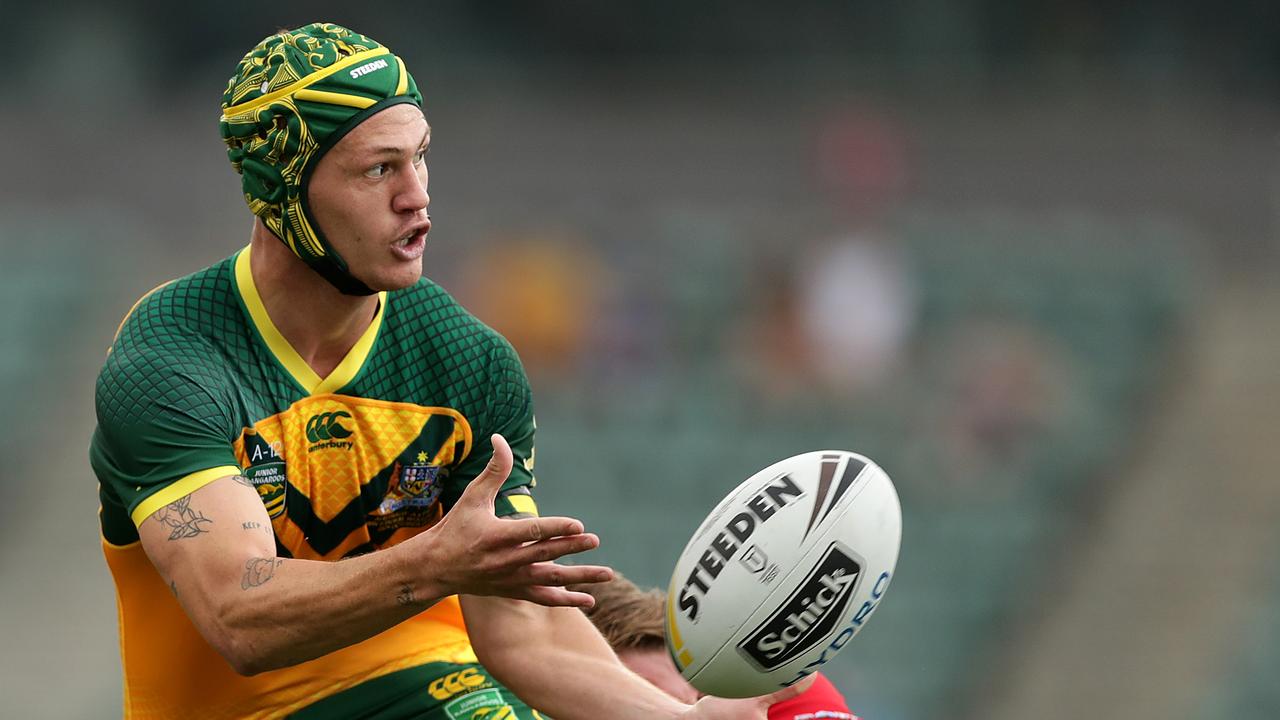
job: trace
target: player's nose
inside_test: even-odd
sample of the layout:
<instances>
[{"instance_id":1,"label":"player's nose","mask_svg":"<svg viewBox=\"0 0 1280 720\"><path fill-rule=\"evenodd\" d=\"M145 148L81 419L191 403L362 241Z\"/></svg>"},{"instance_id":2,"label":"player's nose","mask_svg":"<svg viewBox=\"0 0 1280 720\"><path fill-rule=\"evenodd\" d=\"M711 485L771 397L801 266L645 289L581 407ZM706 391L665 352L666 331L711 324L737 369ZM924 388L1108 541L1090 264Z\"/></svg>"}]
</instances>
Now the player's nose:
<instances>
[{"instance_id":1,"label":"player's nose","mask_svg":"<svg viewBox=\"0 0 1280 720\"><path fill-rule=\"evenodd\" d=\"M407 174L406 181L395 197L392 208L399 212L417 212L429 208L430 198L427 188L427 178L414 174Z\"/></svg>"}]
</instances>

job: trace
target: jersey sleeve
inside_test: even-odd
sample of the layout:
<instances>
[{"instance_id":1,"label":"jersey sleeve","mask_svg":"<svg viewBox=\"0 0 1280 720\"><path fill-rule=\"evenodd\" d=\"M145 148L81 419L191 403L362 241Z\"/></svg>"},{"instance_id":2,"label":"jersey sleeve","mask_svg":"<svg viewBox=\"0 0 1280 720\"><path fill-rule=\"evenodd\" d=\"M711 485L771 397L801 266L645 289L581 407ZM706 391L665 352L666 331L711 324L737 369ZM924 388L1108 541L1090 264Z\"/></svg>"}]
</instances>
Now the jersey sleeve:
<instances>
[{"instance_id":1,"label":"jersey sleeve","mask_svg":"<svg viewBox=\"0 0 1280 720\"><path fill-rule=\"evenodd\" d=\"M849 709L843 696L823 674L817 674L814 682L808 690L795 698L770 706L768 713L768 720L814 720L818 719L841 720L859 720Z\"/></svg>"},{"instance_id":2,"label":"jersey sleeve","mask_svg":"<svg viewBox=\"0 0 1280 720\"><path fill-rule=\"evenodd\" d=\"M98 425L90 445L90 461L105 494L110 494L127 513L137 526L153 512L216 479L240 472L232 446L231 420L225 393L225 375L212 360L217 353L195 338L157 336L134 329L134 336L145 335L146 342L116 342L98 378L95 400Z\"/></svg>"},{"instance_id":3,"label":"jersey sleeve","mask_svg":"<svg viewBox=\"0 0 1280 720\"><path fill-rule=\"evenodd\" d=\"M468 484L485 469L494 451L490 437L495 433L502 434L511 447L514 461L511 473L503 485L495 504L495 512L499 517L518 513L537 514L536 506L529 492L536 484L533 472L535 423L531 390L522 365L515 351L505 339L495 333L486 364L489 371L485 401L471 413L473 441L469 454L449 476L442 497L446 510L452 507Z\"/></svg>"}]
</instances>

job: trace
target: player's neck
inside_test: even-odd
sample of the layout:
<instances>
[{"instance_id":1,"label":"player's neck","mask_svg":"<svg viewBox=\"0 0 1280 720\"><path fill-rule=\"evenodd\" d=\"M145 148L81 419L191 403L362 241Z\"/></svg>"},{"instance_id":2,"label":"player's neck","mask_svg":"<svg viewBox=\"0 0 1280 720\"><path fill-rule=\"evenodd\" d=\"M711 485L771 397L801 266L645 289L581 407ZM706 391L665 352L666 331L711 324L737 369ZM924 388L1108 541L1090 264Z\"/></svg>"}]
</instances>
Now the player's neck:
<instances>
[{"instance_id":1,"label":"player's neck","mask_svg":"<svg viewBox=\"0 0 1280 720\"><path fill-rule=\"evenodd\" d=\"M372 322L378 307L378 295L354 296L344 295L298 258L259 222L255 222L250 248L252 273L255 285L270 318L280 332L302 359L321 377L326 377L342 360Z\"/></svg>"}]
</instances>

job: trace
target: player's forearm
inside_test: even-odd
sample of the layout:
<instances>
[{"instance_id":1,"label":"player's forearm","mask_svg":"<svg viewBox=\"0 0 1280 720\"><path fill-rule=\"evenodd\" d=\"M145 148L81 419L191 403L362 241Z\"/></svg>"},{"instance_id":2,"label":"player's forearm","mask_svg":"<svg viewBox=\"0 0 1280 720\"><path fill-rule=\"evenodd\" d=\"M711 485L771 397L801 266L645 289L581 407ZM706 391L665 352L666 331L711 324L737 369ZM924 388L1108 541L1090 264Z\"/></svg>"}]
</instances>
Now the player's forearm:
<instances>
[{"instance_id":1,"label":"player's forearm","mask_svg":"<svg viewBox=\"0 0 1280 720\"><path fill-rule=\"evenodd\" d=\"M602 717L617 720L650 720L676 717L686 706L670 698L614 659L606 659L567 647L554 645L550 640L541 651L523 656L514 652L501 653L506 659L501 661L491 657L483 659L487 669L506 684L529 705L558 720L597 720Z\"/></svg>"},{"instance_id":2,"label":"player's forearm","mask_svg":"<svg viewBox=\"0 0 1280 720\"><path fill-rule=\"evenodd\" d=\"M559 720L596 720L607 717L616 720L649 720L676 717L685 707L624 667L580 610L569 608L546 608L518 601L463 596L463 605L473 645L484 667L528 704ZM489 608L482 613L475 610L481 603Z\"/></svg>"},{"instance_id":3,"label":"player's forearm","mask_svg":"<svg viewBox=\"0 0 1280 720\"><path fill-rule=\"evenodd\" d=\"M447 594L422 579L405 556L405 548L394 548L337 562L329 562L259 557L245 559L238 583L223 582L221 591L205 608L206 635L239 673L248 675L301 663L362 641L409 618L441 599Z\"/></svg>"},{"instance_id":4,"label":"player's forearm","mask_svg":"<svg viewBox=\"0 0 1280 720\"><path fill-rule=\"evenodd\" d=\"M564 585L608 579L608 568L557 566L555 558L595 547L599 539L582 531L581 522L568 518L499 519L494 516L494 496L511 469L511 453L499 436L495 436L505 456L481 474L439 523L398 545L337 563L277 559L275 537L263 503L248 481L235 475L219 479L154 511L138 526L141 543L162 579L171 586L202 636L241 673L250 674L303 662L364 640L407 619L445 597L463 592L527 597L546 604L572 604L590 597L565 590Z\"/></svg>"}]
</instances>

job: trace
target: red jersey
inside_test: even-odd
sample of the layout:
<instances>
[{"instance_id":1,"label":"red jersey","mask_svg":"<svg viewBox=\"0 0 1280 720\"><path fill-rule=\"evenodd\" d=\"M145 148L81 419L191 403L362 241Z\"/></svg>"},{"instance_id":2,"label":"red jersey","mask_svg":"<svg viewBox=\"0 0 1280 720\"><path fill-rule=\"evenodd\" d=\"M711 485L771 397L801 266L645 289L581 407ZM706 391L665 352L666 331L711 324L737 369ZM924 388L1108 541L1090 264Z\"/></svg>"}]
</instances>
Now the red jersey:
<instances>
[{"instance_id":1,"label":"red jersey","mask_svg":"<svg viewBox=\"0 0 1280 720\"><path fill-rule=\"evenodd\" d=\"M851 713L843 697L830 681L820 674L816 674L816 680L808 690L799 696L783 702L775 704L768 709L768 720L860 720Z\"/></svg>"}]
</instances>

